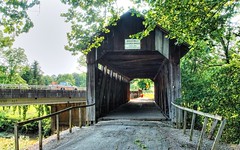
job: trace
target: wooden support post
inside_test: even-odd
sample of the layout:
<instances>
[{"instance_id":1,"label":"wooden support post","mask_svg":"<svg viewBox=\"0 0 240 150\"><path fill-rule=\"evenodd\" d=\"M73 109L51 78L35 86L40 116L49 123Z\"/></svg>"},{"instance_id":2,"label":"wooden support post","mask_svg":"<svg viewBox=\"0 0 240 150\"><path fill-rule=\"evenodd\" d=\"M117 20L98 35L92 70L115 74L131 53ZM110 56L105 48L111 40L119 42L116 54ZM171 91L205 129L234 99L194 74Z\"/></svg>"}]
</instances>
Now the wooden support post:
<instances>
[{"instance_id":1,"label":"wooden support post","mask_svg":"<svg viewBox=\"0 0 240 150\"><path fill-rule=\"evenodd\" d=\"M56 121L57 129L57 140L60 140L60 136L59 123L59 115L57 113L56 117Z\"/></svg>"},{"instance_id":2,"label":"wooden support post","mask_svg":"<svg viewBox=\"0 0 240 150\"><path fill-rule=\"evenodd\" d=\"M102 84L101 85L99 98L100 106L99 104L100 117L102 114L102 108L104 95L106 86L107 78L107 67L105 66L103 70Z\"/></svg>"},{"instance_id":3,"label":"wooden support post","mask_svg":"<svg viewBox=\"0 0 240 150\"><path fill-rule=\"evenodd\" d=\"M72 133L72 109L70 109L69 112L69 133Z\"/></svg>"},{"instance_id":4,"label":"wooden support post","mask_svg":"<svg viewBox=\"0 0 240 150\"><path fill-rule=\"evenodd\" d=\"M190 141L192 141L193 132L195 123L196 114L194 113L193 112L191 125L190 134Z\"/></svg>"},{"instance_id":5,"label":"wooden support post","mask_svg":"<svg viewBox=\"0 0 240 150\"><path fill-rule=\"evenodd\" d=\"M107 94L107 109L106 107L108 113L110 110L110 100L112 89L112 82L113 78L112 80L113 76L113 73L111 69L110 71L109 78L109 82Z\"/></svg>"},{"instance_id":6,"label":"wooden support post","mask_svg":"<svg viewBox=\"0 0 240 150\"><path fill-rule=\"evenodd\" d=\"M201 148L202 143L205 133L205 132L207 125L208 119L206 116L204 119L204 123L202 128L201 135L200 135L197 147L197 150L200 150Z\"/></svg>"},{"instance_id":7,"label":"wooden support post","mask_svg":"<svg viewBox=\"0 0 240 150\"><path fill-rule=\"evenodd\" d=\"M19 136L18 132L19 134L18 129L18 124L16 124L18 123L14 124L14 129L15 143L15 150L19 150Z\"/></svg>"},{"instance_id":8,"label":"wooden support post","mask_svg":"<svg viewBox=\"0 0 240 150\"><path fill-rule=\"evenodd\" d=\"M179 112L177 107L175 107L176 119L176 128L179 129L179 115L178 114Z\"/></svg>"},{"instance_id":9,"label":"wooden support post","mask_svg":"<svg viewBox=\"0 0 240 150\"><path fill-rule=\"evenodd\" d=\"M38 126L39 130L39 150L42 150L43 149L42 144L42 121L41 120L37 121L39 122Z\"/></svg>"},{"instance_id":10,"label":"wooden support post","mask_svg":"<svg viewBox=\"0 0 240 150\"><path fill-rule=\"evenodd\" d=\"M183 125L183 133L186 134L186 130L187 120L187 112L188 111L184 110L184 114Z\"/></svg>"},{"instance_id":11,"label":"wooden support post","mask_svg":"<svg viewBox=\"0 0 240 150\"><path fill-rule=\"evenodd\" d=\"M96 82L98 65L96 62L97 58L97 49L95 49L88 53L87 58L87 92L87 105L93 104L96 103L96 107L98 108L98 106L96 100L96 90L97 80ZM91 107L86 108L86 120L87 124L90 124L90 122L95 122L97 114L96 115L96 110L95 106Z\"/></svg>"},{"instance_id":12,"label":"wooden support post","mask_svg":"<svg viewBox=\"0 0 240 150\"><path fill-rule=\"evenodd\" d=\"M221 121L221 125L220 126L217 134L214 142L212 146L211 150L215 150L219 141L221 136L226 123L226 119L224 119Z\"/></svg>"},{"instance_id":13,"label":"wooden support post","mask_svg":"<svg viewBox=\"0 0 240 150\"><path fill-rule=\"evenodd\" d=\"M83 127L82 126L82 121L81 112L81 108L79 108L79 128Z\"/></svg>"},{"instance_id":14,"label":"wooden support post","mask_svg":"<svg viewBox=\"0 0 240 150\"><path fill-rule=\"evenodd\" d=\"M180 130L181 126L182 128L182 119L183 121L182 116L182 110L180 109L178 109L178 119L179 125L178 125Z\"/></svg>"},{"instance_id":15,"label":"wooden support post","mask_svg":"<svg viewBox=\"0 0 240 150\"><path fill-rule=\"evenodd\" d=\"M208 137L208 139L213 139L213 135L218 122L218 120L216 118L212 124Z\"/></svg>"}]
</instances>

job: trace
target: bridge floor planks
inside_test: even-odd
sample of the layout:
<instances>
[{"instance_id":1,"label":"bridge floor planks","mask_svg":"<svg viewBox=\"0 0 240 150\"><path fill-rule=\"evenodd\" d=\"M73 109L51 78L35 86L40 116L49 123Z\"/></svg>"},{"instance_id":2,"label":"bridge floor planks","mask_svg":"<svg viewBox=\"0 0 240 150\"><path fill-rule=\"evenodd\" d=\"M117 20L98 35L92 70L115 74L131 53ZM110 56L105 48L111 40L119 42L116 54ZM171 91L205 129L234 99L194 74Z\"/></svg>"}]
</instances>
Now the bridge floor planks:
<instances>
[{"instance_id":1,"label":"bridge floor planks","mask_svg":"<svg viewBox=\"0 0 240 150\"><path fill-rule=\"evenodd\" d=\"M133 99L128 102L129 103L124 104L115 110L111 112L107 115L99 119L100 120L138 120L153 121L157 121L166 120L167 118L162 114L160 109L154 101L152 100L147 99L143 98L136 98L138 99Z\"/></svg>"}]
</instances>

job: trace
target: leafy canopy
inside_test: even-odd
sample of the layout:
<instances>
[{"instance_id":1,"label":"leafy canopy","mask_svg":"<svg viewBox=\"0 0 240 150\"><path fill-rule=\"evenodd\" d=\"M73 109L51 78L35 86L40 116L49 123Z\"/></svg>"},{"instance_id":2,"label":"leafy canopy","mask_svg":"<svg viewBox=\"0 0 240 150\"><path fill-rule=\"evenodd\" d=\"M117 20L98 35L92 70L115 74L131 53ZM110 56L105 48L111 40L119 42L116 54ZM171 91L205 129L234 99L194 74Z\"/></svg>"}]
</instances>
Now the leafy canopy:
<instances>
[{"instance_id":1,"label":"leafy canopy","mask_svg":"<svg viewBox=\"0 0 240 150\"><path fill-rule=\"evenodd\" d=\"M33 27L33 24L27 13L27 10L31 8L35 5L39 4L41 2L38 0L30 0L32 1L24 0L4 0L0 1L0 48L8 46L11 46L15 36L20 34L21 33L30 31L28 30Z\"/></svg>"},{"instance_id":2,"label":"leafy canopy","mask_svg":"<svg viewBox=\"0 0 240 150\"><path fill-rule=\"evenodd\" d=\"M222 26L224 26L229 18L233 15L236 7L239 3L234 0L215 0L201 1L175 0L171 1L159 0L154 1L150 0L141 1L137 0L131 0L139 8L141 8L141 12L145 17L144 25L146 26L146 30L131 37L134 38L142 38L146 36L158 25L160 25L169 31L169 38L178 38L178 43L188 42L191 46L196 47L199 43L196 41L207 40L217 34L222 35ZM75 1L65 0L61 0L63 3L71 6L67 13L61 15L66 18L66 21L72 23L72 31L68 33L68 44L65 48L75 54L75 53L80 52L87 53L93 48L99 47L104 38L98 34L102 32L109 33L107 26L115 25L120 16L123 12L123 8L117 6L117 0L94 0L89 1L81 0ZM132 12L138 16L140 16L139 10L137 10Z\"/></svg>"}]
</instances>

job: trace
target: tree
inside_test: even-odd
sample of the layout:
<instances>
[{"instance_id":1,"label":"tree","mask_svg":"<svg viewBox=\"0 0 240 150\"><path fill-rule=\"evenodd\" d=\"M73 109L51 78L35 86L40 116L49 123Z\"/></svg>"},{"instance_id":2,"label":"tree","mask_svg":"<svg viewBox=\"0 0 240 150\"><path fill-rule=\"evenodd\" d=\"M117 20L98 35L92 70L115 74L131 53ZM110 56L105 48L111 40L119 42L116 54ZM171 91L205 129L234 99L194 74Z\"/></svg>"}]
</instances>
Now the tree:
<instances>
[{"instance_id":1,"label":"tree","mask_svg":"<svg viewBox=\"0 0 240 150\"><path fill-rule=\"evenodd\" d=\"M82 74L74 73L72 75L75 81L75 85L79 87L86 87L86 73L80 73Z\"/></svg>"},{"instance_id":2,"label":"tree","mask_svg":"<svg viewBox=\"0 0 240 150\"><path fill-rule=\"evenodd\" d=\"M32 77L31 67L27 65L28 66L23 67L22 71L21 72L21 77L25 80L27 84L31 84L31 79L32 81L33 75Z\"/></svg>"},{"instance_id":3,"label":"tree","mask_svg":"<svg viewBox=\"0 0 240 150\"><path fill-rule=\"evenodd\" d=\"M5 80L5 83L16 83L14 84L21 83L25 83L25 82L22 78L21 80L20 74L19 74L21 70L27 63L27 57L25 54L24 49L20 48L8 48L10 49L3 50L1 56L2 61L2 65L1 70L6 73L4 73L6 76L7 80Z\"/></svg>"},{"instance_id":4,"label":"tree","mask_svg":"<svg viewBox=\"0 0 240 150\"><path fill-rule=\"evenodd\" d=\"M54 80L55 82L54 78L50 77L52 76L46 75L42 77L42 78L44 85L50 85Z\"/></svg>"},{"instance_id":5,"label":"tree","mask_svg":"<svg viewBox=\"0 0 240 150\"><path fill-rule=\"evenodd\" d=\"M31 78L30 84L35 85L42 85L43 83L42 77L43 75L42 76L43 73L40 67L38 62L36 61L34 61L31 67L32 79Z\"/></svg>"},{"instance_id":6,"label":"tree","mask_svg":"<svg viewBox=\"0 0 240 150\"><path fill-rule=\"evenodd\" d=\"M11 46L14 40L14 36L24 32L28 32L30 28L34 27L33 26L33 24L27 13L27 10L40 3L40 1L38 0L26 1L28 0L4 0L0 2L0 48L7 47Z\"/></svg>"},{"instance_id":7,"label":"tree","mask_svg":"<svg viewBox=\"0 0 240 150\"><path fill-rule=\"evenodd\" d=\"M57 77L57 81L58 83L63 82L67 82L73 85L75 85L75 81L73 75L71 74L59 74Z\"/></svg>"}]
</instances>

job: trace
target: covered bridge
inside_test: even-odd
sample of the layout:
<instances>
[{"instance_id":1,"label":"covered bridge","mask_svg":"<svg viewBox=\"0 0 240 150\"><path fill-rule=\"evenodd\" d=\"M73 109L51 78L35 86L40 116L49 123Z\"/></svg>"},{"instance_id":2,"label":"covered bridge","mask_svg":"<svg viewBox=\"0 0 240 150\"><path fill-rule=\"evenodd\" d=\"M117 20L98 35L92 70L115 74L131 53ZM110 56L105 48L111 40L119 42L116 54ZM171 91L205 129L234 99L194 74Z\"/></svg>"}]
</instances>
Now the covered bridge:
<instances>
[{"instance_id":1,"label":"covered bridge","mask_svg":"<svg viewBox=\"0 0 240 150\"><path fill-rule=\"evenodd\" d=\"M144 18L133 15L130 11L121 16L121 18L117 21L117 25L109 27L110 32L106 34L102 34L105 38L101 46L90 51L87 56L87 103L90 104L95 103L95 107L87 109L87 120L92 122L108 113L110 111L129 101L130 97L130 81L136 78L149 78L154 82L155 92L155 101L160 107L163 113L171 119L174 119L175 113L171 105L171 103L181 96L181 90L180 60L189 50L187 44L177 45L174 43L177 41L166 38L167 31L159 26L154 29L149 35L141 40L135 39L130 39L129 36L135 34L144 30L145 28L143 24Z\"/></svg>"}]
</instances>

